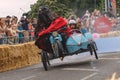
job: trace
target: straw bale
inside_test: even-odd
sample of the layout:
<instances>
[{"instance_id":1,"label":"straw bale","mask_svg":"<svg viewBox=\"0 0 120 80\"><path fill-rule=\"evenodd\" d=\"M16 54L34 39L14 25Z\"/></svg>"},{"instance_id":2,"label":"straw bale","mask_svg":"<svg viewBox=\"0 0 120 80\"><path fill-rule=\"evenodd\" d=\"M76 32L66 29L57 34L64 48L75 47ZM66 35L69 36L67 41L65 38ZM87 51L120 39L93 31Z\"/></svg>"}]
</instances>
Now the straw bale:
<instances>
[{"instance_id":1,"label":"straw bale","mask_svg":"<svg viewBox=\"0 0 120 80\"><path fill-rule=\"evenodd\" d=\"M100 34L100 37L103 38L105 37L105 34Z\"/></svg>"},{"instance_id":2,"label":"straw bale","mask_svg":"<svg viewBox=\"0 0 120 80\"><path fill-rule=\"evenodd\" d=\"M120 35L120 31L119 30L117 31L113 31L106 33L101 33L100 36L101 38L112 37L119 37Z\"/></svg>"},{"instance_id":3,"label":"straw bale","mask_svg":"<svg viewBox=\"0 0 120 80\"><path fill-rule=\"evenodd\" d=\"M5 48L0 46L0 59L3 57L7 57L8 55L8 48L10 48L6 46ZM4 53L5 52L7 53Z\"/></svg>"},{"instance_id":4,"label":"straw bale","mask_svg":"<svg viewBox=\"0 0 120 80\"><path fill-rule=\"evenodd\" d=\"M34 42L30 42L28 43L13 45L4 45L0 46L0 72L10 70L19 68L35 64L39 62L40 62L40 55L38 54L40 51L34 44Z\"/></svg>"},{"instance_id":5,"label":"straw bale","mask_svg":"<svg viewBox=\"0 0 120 80\"><path fill-rule=\"evenodd\" d=\"M108 35L108 37L114 37L115 32L109 32Z\"/></svg>"}]
</instances>

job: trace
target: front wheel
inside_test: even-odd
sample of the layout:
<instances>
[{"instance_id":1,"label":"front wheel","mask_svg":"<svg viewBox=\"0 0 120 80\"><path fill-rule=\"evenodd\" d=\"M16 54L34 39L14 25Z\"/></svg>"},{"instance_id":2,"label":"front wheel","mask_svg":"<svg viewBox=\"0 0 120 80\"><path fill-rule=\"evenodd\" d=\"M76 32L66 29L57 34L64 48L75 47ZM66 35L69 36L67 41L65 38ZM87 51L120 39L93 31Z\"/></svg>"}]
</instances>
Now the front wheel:
<instances>
[{"instance_id":1,"label":"front wheel","mask_svg":"<svg viewBox=\"0 0 120 80\"><path fill-rule=\"evenodd\" d=\"M63 52L64 50L62 44L59 40L56 40L53 44L54 47L53 48L54 53L55 57L58 57L63 56Z\"/></svg>"},{"instance_id":2,"label":"front wheel","mask_svg":"<svg viewBox=\"0 0 120 80\"><path fill-rule=\"evenodd\" d=\"M94 43L90 43L90 52L92 56L94 51L95 58L98 59L97 51L96 50L96 45L95 47Z\"/></svg>"}]
</instances>

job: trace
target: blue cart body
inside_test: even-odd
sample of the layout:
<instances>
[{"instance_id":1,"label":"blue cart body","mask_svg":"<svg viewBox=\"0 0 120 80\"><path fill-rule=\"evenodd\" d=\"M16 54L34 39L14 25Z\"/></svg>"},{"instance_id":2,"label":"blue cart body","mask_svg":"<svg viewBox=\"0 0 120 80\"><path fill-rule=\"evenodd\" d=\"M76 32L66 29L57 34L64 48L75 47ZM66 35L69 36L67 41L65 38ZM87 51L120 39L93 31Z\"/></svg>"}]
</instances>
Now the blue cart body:
<instances>
[{"instance_id":1,"label":"blue cart body","mask_svg":"<svg viewBox=\"0 0 120 80\"><path fill-rule=\"evenodd\" d=\"M81 49L88 49L88 45L90 44L89 41L90 40L92 39L92 34L90 33L85 33L83 34L79 33L74 33L70 36L69 37L66 42L66 45L65 43L68 53L68 54L72 54L77 51ZM50 43L52 44L55 40L53 39L57 39L62 42L62 39L59 33L58 36L54 38L52 37L54 36L50 36Z\"/></svg>"},{"instance_id":2,"label":"blue cart body","mask_svg":"<svg viewBox=\"0 0 120 80\"><path fill-rule=\"evenodd\" d=\"M67 40L66 45L68 52L69 53L71 54L81 49L88 49L88 45L90 44L89 41L90 40L92 39L92 34L90 33L85 33L84 35L79 33L74 33L76 34L72 34Z\"/></svg>"}]
</instances>

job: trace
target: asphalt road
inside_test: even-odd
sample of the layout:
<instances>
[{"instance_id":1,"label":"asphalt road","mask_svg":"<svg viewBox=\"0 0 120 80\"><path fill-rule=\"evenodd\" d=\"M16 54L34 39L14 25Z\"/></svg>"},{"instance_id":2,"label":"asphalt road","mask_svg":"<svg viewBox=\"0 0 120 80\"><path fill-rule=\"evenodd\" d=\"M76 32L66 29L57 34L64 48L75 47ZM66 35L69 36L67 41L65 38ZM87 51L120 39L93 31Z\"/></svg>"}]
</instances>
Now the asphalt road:
<instances>
[{"instance_id":1,"label":"asphalt road","mask_svg":"<svg viewBox=\"0 0 120 80\"><path fill-rule=\"evenodd\" d=\"M50 65L49 71L44 71L44 69L41 63L31 66L15 70L4 72L0 73L0 80L109 80L112 76L113 73L117 73L116 78L120 77L120 53L109 53L99 54L99 59L97 60L93 57L95 56L91 56L86 53L82 53L84 54L75 55L66 57L65 58L62 62L60 59L53 60L49 62L51 62L51 67Z\"/></svg>"}]
</instances>

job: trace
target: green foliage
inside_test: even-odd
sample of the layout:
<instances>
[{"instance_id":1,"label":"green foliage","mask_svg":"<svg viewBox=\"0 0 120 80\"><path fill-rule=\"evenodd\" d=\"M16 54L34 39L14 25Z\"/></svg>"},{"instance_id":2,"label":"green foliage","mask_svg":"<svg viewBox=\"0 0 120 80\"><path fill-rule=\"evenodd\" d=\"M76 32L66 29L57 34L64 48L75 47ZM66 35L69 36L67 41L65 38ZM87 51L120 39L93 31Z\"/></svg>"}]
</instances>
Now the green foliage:
<instances>
[{"instance_id":1,"label":"green foliage","mask_svg":"<svg viewBox=\"0 0 120 80\"><path fill-rule=\"evenodd\" d=\"M97 9L101 10L103 14L104 10L105 1L104 3L105 0L38 0L35 4L31 5L31 11L28 12L29 16L32 18L37 17L39 7L45 5L43 6L48 6L51 10L57 12L63 16L67 18L69 18L67 17L71 14L76 14L78 16L83 16L83 15L87 9L88 10L91 12L96 8ZM120 5L120 0L115 0L117 1L117 5ZM118 8L116 9L120 11L120 7L116 7Z\"/></svg>"},{"instance_id":2,"label":"green foliage","mask_svg":"<svg viewBox=\"0 0 120 80\"><path fill-rule=\"evenodd\" d=\"M120 15L120 0L116 0L117 9L117 13L119 13Z\"/></svg>"},{"instance_id":3,"label":"green foliage","mask_svg":"<svg viewBox=\"0 0 120 80\"><path fill-rule=\"evenodd\" d=\"M32 18L36 17L38 13L39 7L41 6L45 6L49 7L52 11L58 12L60 14L65 17L68 17L71 12L71 9L66 6L68 4L65 4L65 0L39 0L33 5L31 5L31 12L30 10L29 14L31 17ZM67 0L67 2L68 2L68 1Z\"/></svg>"}]
</instances>

